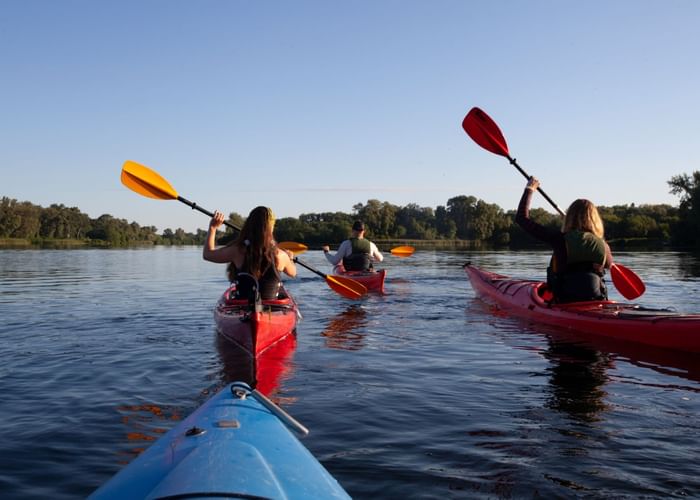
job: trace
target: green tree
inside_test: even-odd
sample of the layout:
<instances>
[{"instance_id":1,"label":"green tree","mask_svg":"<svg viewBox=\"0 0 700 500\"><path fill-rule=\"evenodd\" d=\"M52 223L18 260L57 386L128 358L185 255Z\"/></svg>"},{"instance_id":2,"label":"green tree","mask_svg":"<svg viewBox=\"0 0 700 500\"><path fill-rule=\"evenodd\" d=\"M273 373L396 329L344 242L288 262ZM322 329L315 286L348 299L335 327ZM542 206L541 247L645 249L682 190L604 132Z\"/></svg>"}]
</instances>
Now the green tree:
<instances>
[{"instance_id":1,"label":"green tree","mask_svg":"<svg viewBox=\"0 0 700 500\"><path fill-rule=\"evenodd\" d=\"M679 217L678 225L675 239L677 243L700 246L700 171L694 171L692 175L682 174L672 177L668 184L671 188L669 193L680 196Z\"/></svg>"}]
</instances>

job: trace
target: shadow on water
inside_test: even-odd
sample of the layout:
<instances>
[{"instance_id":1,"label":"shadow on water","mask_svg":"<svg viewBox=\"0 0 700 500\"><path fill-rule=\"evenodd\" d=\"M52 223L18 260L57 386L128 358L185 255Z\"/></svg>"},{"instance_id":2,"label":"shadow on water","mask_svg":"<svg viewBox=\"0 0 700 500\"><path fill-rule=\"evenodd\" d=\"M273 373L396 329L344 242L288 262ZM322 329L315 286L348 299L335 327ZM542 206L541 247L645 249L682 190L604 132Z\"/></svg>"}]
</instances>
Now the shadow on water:
<instances>
[{"instance_id":1,"label":"shadow on water","mask_svg":"<svg viewBox=\"0 0 700 500\"><path fill-rule=\"evenodd\" d=\"M216 346L222 365L220 374L222 386L235 381L243 381L267 396L270 396L277 391L282 380L286 377L291 376L293 369L293 356L296 345L296 335L288 335L273 345L255 359L246 350L217 334L215 341Z\"/></svg>"},{"instance_id":2,"label":"shadow on water","mask_svg":"<svg viewBox=\"0 0 700 500\"><path fill-rule=\"evenodd\" d=\"M365 335L362 331L367 323L367 313L361 305L353 304L345 309L344 311L332 318L324 330L321 334L325 339L326 346L333 349L337 349L353 351L360 350L365 346Z\"/></svg>"}]
</instances>

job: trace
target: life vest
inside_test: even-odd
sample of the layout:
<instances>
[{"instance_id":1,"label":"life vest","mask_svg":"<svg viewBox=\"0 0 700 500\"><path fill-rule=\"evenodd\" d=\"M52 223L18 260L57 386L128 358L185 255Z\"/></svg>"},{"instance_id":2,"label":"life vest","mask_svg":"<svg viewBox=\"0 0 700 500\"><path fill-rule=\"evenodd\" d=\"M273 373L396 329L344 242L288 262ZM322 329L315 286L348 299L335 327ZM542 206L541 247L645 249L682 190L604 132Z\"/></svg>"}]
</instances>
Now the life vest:
<instances>
[{"instance_id":1,"label":"life vest","mask_svg":"<svg viewBox=\"0 0 700 500\"><path fill-rule=\"evenodd\" d=\"M371 246L369 240L354 237L349 240L351 243L351 254L343 258L343 265L346 270L351 271L361 271L368 270L372 268L370 256Z\"/></svg>"},{"instance_id":2,"label":"life vest","mask_svg":"<svg viewBox=\"0 0 700 500\"><path fill-rule=\"evenodd\" d=\"M255 294L258 294L262 300L267 300L276 299L280 288L281 280L279 273L273 262L257 282L253 279L237 279L237 287L236 291L238 298L255 300ZM248 267L245 263L242 269L238 269L231 263L232 267L234 268L236 277L241 276L247 276L252 277L247 271ZM253 289L257 286L257 290Z\"/></svg>"},{"instance_id":3,"label":"life vest","mask_svg":"<svg viewBox=\"0 0 700 500\"><path fill-rule=\"evenodd\" d=\"M547 273L547 280L557 302L572 302L596 300L607 300L607 290L603 278L606 259L606 245L603 239L589 232L574 230L564 234L567 254L567 261L564 269L553 255Z\"/></svg>"}]
</instances>

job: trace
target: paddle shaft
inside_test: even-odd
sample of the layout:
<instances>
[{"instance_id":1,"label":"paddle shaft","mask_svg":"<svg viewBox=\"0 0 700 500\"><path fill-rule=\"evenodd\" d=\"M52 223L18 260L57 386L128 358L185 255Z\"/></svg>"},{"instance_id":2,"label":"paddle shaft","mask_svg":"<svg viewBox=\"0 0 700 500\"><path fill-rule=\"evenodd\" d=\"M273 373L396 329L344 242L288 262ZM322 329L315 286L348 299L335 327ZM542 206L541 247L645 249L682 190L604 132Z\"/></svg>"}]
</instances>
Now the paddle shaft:
<instances>
[{"instance_id":1,"label":"paddle shaft","mask_svg":"<svg viewBox=\"0 0 700 500\"><path fill-rule=\"evenodd\" d=\"M537 189L540 194L547 200L560 215L564 216L565 214L553 200L539 187ZM527 173L519 166L514 158L510 157L510 155L506 155L507 159L509 160L510 164L514 166L525 178L529 180L532 177Z\"/></svg>"},{"instance_id":2,"label":"paddle shaft","mask_svg":"<svg viewBox=\"0 0 700 500\"><path fill-rule=\"evenodd\" d=\"M327 275L316 269L307 264L301 260L297 257L294 257L294 262L298 264L312 272L324 278L324 279L328 277Z\"/></svg>"},{"instance_id":3,"label":"paddle shaft","mask_svg":"<svg viewBox=\"0 0 700 500\"><path fill-rule=\"evenodd\" d=\"M209 216L210 217L214 217L214 213L211 212L205 209L194 202L192 202L178 195L176 199L181 202L189 206L194 210L196 210ZM228 226L228 227L240 232L241 228L228 222L229 221L224 221L224 225Z\"/></svg>"}]
</instances>

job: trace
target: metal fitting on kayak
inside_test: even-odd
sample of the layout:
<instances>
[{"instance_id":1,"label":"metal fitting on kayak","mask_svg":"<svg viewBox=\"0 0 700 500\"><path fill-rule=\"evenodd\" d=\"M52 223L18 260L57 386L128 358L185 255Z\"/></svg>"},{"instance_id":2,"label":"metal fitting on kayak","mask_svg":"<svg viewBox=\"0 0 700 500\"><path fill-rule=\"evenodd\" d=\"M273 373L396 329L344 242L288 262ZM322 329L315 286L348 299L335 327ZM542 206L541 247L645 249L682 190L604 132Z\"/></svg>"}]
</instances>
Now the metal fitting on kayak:
<instances>
[{"instance_id":1,"label":"metal fitting on kayak","mask_svg":"<svg viewBox=\"0 0 700 500\"><path fill-rule=\"evenodd\" d=\"M196 436L203 434L207 431L206 430L195 426L193 426L185 432L185 436L189 437Z\"/></svg>"},{"instance_id":2,"label":"metal fitting on kayak","mask_svg":"<svg viewBox=\"0 0 700 500\"><path fill-rule=\"evenodd\" d=\"M231 392L233 395L235 397L242 400L246 399L249 394L251 394L252 390L249 385L243 382L236 382L231 385Z\"/></svg>"}]
</instances>

